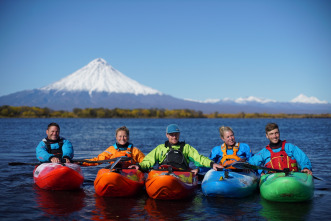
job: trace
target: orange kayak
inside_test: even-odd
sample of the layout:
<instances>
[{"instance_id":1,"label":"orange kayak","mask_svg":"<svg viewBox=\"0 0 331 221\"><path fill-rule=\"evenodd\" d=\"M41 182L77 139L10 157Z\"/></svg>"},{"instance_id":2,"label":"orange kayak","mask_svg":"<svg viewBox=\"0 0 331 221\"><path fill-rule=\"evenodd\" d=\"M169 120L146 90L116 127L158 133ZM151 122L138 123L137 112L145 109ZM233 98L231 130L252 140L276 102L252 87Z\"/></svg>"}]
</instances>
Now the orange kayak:
<instances>
[{"instance_id":1,"label":"orange kayak","mask_svg":"<svg viewBox=\"0 0 331 221\"><path fill-rule=\"evenodd\" d=\"M104 169L100 169L94 182L95 191L98 195L102 196L111 197L124 197L133 196L137 194L143 190L145 178L144 177L144 173L138 170L134 169L124 169L116 170Z\"/></svg>"},{"instance_id":2,"label":"orange kayak","mask_svg":"<svg viewBox=\"0 0 331 221\"><path fill-rule=\"evenodd\" d=\"M170 172L166 170L151 170L148 175L146 182L146 190L149 196L154 199L173 200L186 198L193 195L197 186L198 182L197 176L195 176L192 172L188 171L174 171Z\"/></svg>"},{"instance_id":3,"label":"orange kayak","mask_svg":"<svg viewBox=\"0 0 331 221\"><path fill-rule=\"evenodd\" d=\"M68 163L63 164L53 163L43 163L35 168L33 172L34 181L37 186L43 189L52 190L68 190L79 189L83 183L84 179L80 166L76 164Z\"/></svg>"}]
</instances>

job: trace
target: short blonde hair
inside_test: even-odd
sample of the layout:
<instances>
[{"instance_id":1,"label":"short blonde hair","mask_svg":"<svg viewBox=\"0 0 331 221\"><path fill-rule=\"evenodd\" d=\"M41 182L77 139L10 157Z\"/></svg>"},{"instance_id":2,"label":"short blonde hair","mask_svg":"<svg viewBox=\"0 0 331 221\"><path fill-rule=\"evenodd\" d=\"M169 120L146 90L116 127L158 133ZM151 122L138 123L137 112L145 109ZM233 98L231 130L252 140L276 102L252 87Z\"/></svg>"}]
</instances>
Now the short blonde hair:
<instances>
[{"instance_id":1,"label":"short blonde hair","mask_svg":"<svg viewBox=\"0 0 331 221\"><path fill-rule=\"evenodd\" d=\"M219 129L220 134L221 138L224 138L224 133L228 131L231 131L234 135L234 133L231 127L225 126L221 126Z\"/></svg>"}]
</instances>

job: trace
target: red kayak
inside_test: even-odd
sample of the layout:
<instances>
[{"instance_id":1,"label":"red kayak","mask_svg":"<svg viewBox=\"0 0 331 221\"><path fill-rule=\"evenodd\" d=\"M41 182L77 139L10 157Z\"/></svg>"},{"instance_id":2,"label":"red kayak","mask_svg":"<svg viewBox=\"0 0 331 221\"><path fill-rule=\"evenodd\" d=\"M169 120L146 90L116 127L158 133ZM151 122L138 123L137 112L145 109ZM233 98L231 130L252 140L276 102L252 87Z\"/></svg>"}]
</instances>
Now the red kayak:
<instances>
[{"instance_id":1,"label":"red kayak","mask_svg":"<svg viewBox=\"0 0 331 221\"><path fill-rule=\"evenodd\" d=\"M154 199L173 200L181 199L189 197L193 195L197 186L198 182L197 176L195 176L192 172L188 171L170 171L163 169L157 170L151 170L148 175L146 182L146 190L149 196Z\"/></svg>"},{"instance_id":2,"label":"red kayak","mask_svg":"<svg viewBox=\"0 0 331 221\"><path fill-rule=\"evenodd\" d=\"M79 189L83 183L84 179L80 166L76 164L68 163L63 164L53 163L43 163L35 168L33 172L34 181L39 188L50 190L68 190Z\"/></svg>"},{"instance_id":3,"label":"red kayak","mask_svg":"<svg viewBox=\"0 0 331 221\"><path fill-rule=\"evenodd\" d=\"M134 169L112 169L112 170L104 168L105 169L100 169L98 173L94 182L95 191L98 195L102 196L111 197L126 197L133 196L139 193L143 190L144 186L144 182L145 180L144 175L141 171Z\"/></svg>"}]
</instances>

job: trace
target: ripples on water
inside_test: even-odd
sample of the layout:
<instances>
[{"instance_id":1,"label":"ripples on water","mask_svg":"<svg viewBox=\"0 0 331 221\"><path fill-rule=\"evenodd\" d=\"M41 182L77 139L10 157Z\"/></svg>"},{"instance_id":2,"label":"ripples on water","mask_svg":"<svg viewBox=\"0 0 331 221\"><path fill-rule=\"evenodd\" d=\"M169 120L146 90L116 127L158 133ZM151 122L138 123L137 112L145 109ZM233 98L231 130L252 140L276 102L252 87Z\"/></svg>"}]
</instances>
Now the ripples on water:
<instances>
[{"instance_id":1,"label":"ripples on water","mask_svg":"<svg viewBox=\"0 0 331 221\"><path fill-rule=\"evenodd\" d=\"M331 119L277 119L273 120L265 119L0 119L0 148L2 152L0 156L0 191L1 195L0 208L0 220L7 220L142 220L206 220L210 219L225 220L310 220L331 218L330 203L330 171ZM115 128L125 125L129 128L131 141L146 154L159 144L165 141L165 127L171 123L177 123L182 131L181 138L194 147L203 155L208 156L212 147L220 144L218 129L221 125L231 126L234 130L237 141L248 143L255 154L268 143L263 130L267 122L275 122L279 124L281 132L281 138L300 147L312 161L314 175L325 179L325 181L315 181L315 194L312 201L301 203L276 203L263 200L258 193L243 199L206 198L199 188L194 198L178 201L161 201L150 199L145 192L135 198L103 198L95 195L93 184L97 171L105 165L83 168L85 179L82 190L76 191L59 191L55 192L42 190L34 185L32 175L33 166L8 166L8 162L36 162L35 147L45 135L46 125L52 121L57 121L61 127L61 135L67 138L73 143L75 150L75 158L80 159L95 156L115 142Z\"/></svg>"}]
</instances>

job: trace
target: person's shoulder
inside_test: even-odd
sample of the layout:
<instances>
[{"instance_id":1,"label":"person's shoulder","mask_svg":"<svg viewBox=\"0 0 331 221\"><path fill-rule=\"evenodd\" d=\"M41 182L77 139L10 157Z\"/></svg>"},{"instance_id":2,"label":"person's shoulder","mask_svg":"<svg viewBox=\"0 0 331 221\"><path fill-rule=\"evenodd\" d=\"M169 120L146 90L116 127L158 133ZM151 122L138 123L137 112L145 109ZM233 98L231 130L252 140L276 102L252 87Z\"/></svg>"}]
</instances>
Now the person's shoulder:
<instances>
[{"instance_id":1,"label":"person's shoulder","mask_svg":"<svg viewBox=\"0 0 331 221\"><path fill-rule=\"evenodd\" d=\"M266 152L271 152L265 148L267 147L264 147L260 150L259 150L257 154L260 153L260 154Z\"/></svg>"},{"instance_id":2,"label":"person's shoulder","mask_svg":"<svg viewBox=\"0 0 331 221\"><path fill-rule=\"evenodd\" d=\"M285 144L285 148L290 148L291 149L297 148L301 149L299 147L291 143L286 142Z\"/></svg>"},{"instance_id":3,"label":"person's shoulder","mask_svg":"<svg viewBox=\"0 0 331 221\"><path fill-rule=\"evenodd\" d=\"M250 147L249 146L247 143L239 142L240 144L240 146L246 147Z\"/></svg>"},{"instance_id":4,"label":"person's shoulder","mask_svg":"<svg viewBox=\"0 0 331 221\"><path fill-rule=\"evenodd\" d=\"M155 147L155 149L158 148L156 149L161 148L165 148L165 144L163 143L160 144Z\"/></svg>"},{"instance_id":5,"label":"person's shoulder","mask_svg":"<svg viewBox=\"0 0 331 221\"><path fill-rule=\"evenodd\" d=\"M212 149L212 151L221 151L221 145L217 145L219 146L214 146Z\"/></svg>"},{"instance_id":6,"label":"person's shoulder","mask_svg":"<svg viewBox=\"0 0 331 221\"><path fill-rule=\"evenodd\" d=\"M45 141L46 143L46 139L44 137L38 144L38 146L46 146Z\"/></svg>"}]
</instances>

